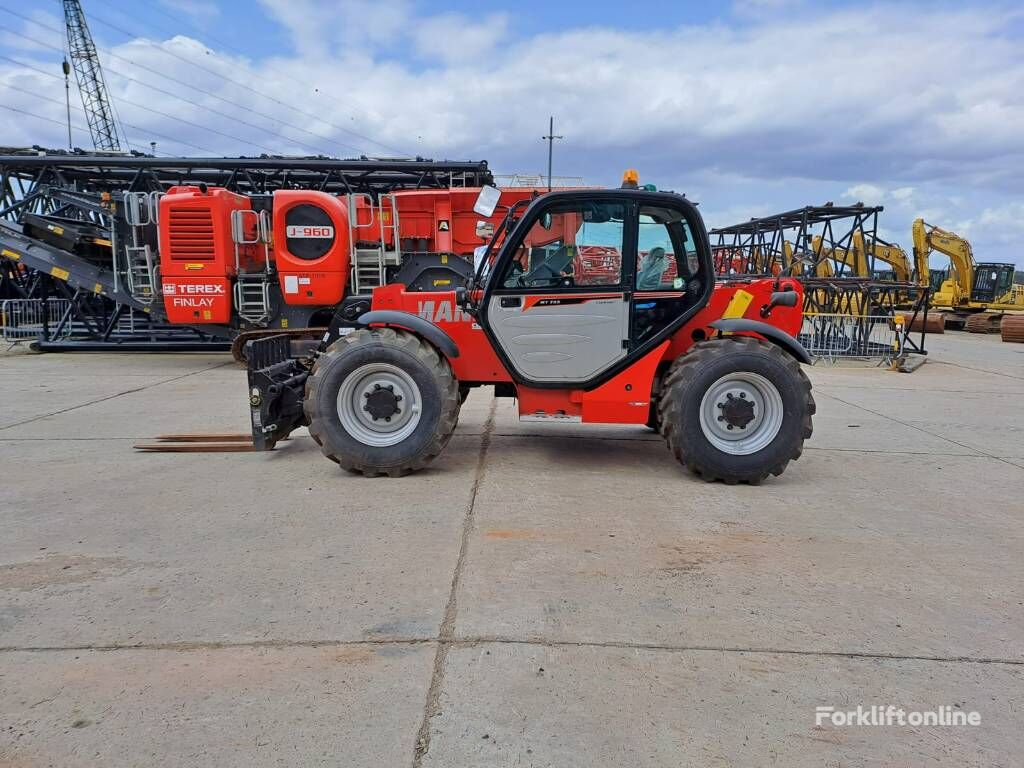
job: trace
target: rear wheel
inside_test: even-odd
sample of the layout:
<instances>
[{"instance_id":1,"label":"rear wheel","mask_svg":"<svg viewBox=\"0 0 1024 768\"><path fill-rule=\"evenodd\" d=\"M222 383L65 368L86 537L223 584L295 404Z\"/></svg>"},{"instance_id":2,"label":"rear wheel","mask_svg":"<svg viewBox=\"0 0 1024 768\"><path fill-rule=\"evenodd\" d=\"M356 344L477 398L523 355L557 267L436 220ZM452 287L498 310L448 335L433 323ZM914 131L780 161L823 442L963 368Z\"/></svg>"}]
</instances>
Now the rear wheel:
<instances>
[{"instance_id":1,"label":"rear wheel","mask_svg":"<svg viewBox=\"0 0 1024 768\"><path fill-rule=\"evenodd\" d=\"M795 359L774 344L748 337L729 337L700 343L674 363L666 380L660 407L662 433L675 457L693 472L710 481L759 483L769 475L780 475L790 461L800 457L804 441L812 434L812 417L815 411L810 382Z\"/></svg>"},{"instance_id":2,"label":"rear wheel","mask_svg":"<svg viewBox=\"0 0 1024 768\"><path fill-rule=\"evenodd\" d=\"M460 406L458 384L447 362L431 344L408 332L384 328L360 330L340 338L319 357L307 382L304 406L310 432L326 456L347 469L369 476L384 474L397 477L422 468L443 450L455 428Z\"/></svg>"}]
</instances>

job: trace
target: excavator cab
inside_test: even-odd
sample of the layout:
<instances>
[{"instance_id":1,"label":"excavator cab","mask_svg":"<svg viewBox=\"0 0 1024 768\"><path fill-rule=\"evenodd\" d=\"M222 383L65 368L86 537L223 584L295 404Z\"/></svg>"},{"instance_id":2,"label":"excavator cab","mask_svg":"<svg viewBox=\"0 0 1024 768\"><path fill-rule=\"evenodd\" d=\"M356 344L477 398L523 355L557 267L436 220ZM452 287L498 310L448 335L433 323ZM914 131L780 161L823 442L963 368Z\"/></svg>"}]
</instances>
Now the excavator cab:
<instances>
[{"instance_id":1,"label":"excavator cab","mask_svg":"<svg viewBox=\"0 0 1024 768\"><path fill-rule=\"evenodd\" d=\"M974 281L972 286L971 301L994 303L1007 294L1011 290L1016 266L1009 264L987 263L980 263L975 266Z\"/></svg>"}]
</instances>

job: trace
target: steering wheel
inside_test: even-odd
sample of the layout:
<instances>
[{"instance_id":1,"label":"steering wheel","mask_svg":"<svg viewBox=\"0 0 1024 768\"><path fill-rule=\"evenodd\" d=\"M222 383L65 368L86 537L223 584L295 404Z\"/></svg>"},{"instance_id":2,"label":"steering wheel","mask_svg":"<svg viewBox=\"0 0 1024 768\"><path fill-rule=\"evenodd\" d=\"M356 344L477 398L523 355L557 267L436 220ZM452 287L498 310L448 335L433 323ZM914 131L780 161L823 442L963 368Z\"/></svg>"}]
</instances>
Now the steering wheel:
<instances>
[{"instance_id":1,"label":"steering wheel","mask_svg":"<svg viewBox=\"0 0 1024 768\"><path fill-rule=\"evenodd\" d=\"M535 267L527 273L519 275L517 279L517 285L520 287L551 287L556 281L562 277L561 273L550 263L551 259L548 259Z\"/></svg>"}]
</instances>

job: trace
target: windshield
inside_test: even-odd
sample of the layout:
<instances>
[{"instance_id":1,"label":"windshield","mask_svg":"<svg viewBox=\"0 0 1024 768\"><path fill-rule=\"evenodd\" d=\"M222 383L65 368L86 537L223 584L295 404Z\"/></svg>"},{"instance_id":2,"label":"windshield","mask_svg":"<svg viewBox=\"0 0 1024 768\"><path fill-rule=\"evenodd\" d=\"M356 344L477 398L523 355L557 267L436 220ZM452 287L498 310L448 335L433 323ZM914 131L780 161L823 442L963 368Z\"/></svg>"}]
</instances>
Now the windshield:
<instances>
[{"instance_id":1,"label":"windshield","mask_svg":"<svg viewBox=\"0 0 1024 768\"><path fill-rule=\"evenodd\" d=\"M505 266L501 281L503 287L534 287L616 285L620 282L624 231L625 206L620 202L575 200L551 205L532 225Z\"/></svg>"},{"instance_id":2,"label":"windshield","mask_svg":"<svg viewBox=\"0 0 1024 768\"><path fill-rule=\"evenodd\" d=\"M476 287L484 287L489 279L491 270L498 255L502 244L522 214L531 201L523 200L511 206L489 242L474 251L475 276L474 280Z\"/></svg>"}]
</instances>

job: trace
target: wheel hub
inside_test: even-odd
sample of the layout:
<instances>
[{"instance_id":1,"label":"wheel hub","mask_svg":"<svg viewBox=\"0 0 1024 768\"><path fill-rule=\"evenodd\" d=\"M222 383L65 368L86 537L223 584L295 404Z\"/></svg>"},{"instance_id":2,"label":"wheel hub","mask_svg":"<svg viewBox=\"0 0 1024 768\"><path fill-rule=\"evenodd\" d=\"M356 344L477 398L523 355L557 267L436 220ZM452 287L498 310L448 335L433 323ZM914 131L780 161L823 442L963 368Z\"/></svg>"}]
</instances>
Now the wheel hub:
<instances>
[{"instance_id":1,"label":"wheel hub","mask_svg":"<svg viewBox=\"0 0 1024 768\"><path fill-rule=\"evenodd\" d=\"M400 403L403 399L403 395L394 393L394 385L382 385L378 383L374 385L373 390L364 392L365 403L363 407L364 411L368 412L374 421L384 419L387 423L394 416L401 413Z\"/></svg>"},{"instance_id":2,"label":"wheel hub","mask_svg":"<svg viewBox=\"0 0 1024 768\"><path fill-rule=\"evenodd\" d=\"M384 447L395 445L406 439L417 429L422 413L422 398L419 388L409 373L394 365L381 362L366 364L355 370L342 382L337 398L338 415L342 426L353 438L367 446Z\"/></svg>"},{"instance_id":3,"label":"wheel hub","mask_svg":"<svg viewBox=\"0 0 1024 768\"><path fill-rule=\"evenodd\" d=\"M747 397L746 391L739 391L738 396L728 393L724 402L720 402L716 405L721 411L719 420L724 421L728 427L744 429L755 419L755 407L753 401Z\"/></svg>"},{"instance_id":4,"label":"wheel hub","mask_svg":"<svg viewBox=\"0 0 1024 768\"><path fill-rule=\"evenodd\" d=\"M700 426L705 436L714 447L730 455L747 455L763 449L773 441L781 428L783 416L782 397L775 385L762 375L747 371L738 371L719 378L706 390L699 407Z\"/></svg>"}]
</instances>

